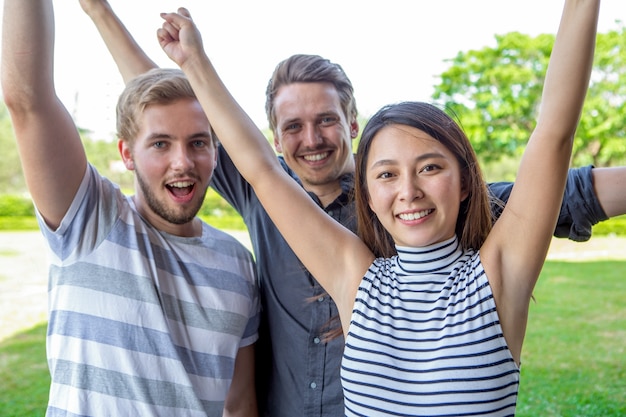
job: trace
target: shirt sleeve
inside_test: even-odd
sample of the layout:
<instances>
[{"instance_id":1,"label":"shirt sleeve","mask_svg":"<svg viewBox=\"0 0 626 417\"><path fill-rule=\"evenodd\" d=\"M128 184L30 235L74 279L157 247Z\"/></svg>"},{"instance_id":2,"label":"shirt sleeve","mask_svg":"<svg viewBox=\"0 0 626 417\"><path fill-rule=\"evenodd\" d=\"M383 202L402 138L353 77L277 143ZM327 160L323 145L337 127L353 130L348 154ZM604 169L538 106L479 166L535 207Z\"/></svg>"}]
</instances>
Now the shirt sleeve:
<instances>
[{"instance_id":1,"label":"shirt sleeve","mask_svg":"<svg viewBox=\"0 0 626 417\"><path fill-rule=\"evenodd\" d=\"M592 234L592 226L600 222L608 219L598 200L593 187L592 171L593 166L569 169L564 196L554 235L560 238L568 238L574 241L583 242L589 240ZM502 212L503 206L509 199L513 183L509 182L497 182L488 184L491 195L493 197L492 210L495 218L499 217Z\"/></svg>"}]
</instances>

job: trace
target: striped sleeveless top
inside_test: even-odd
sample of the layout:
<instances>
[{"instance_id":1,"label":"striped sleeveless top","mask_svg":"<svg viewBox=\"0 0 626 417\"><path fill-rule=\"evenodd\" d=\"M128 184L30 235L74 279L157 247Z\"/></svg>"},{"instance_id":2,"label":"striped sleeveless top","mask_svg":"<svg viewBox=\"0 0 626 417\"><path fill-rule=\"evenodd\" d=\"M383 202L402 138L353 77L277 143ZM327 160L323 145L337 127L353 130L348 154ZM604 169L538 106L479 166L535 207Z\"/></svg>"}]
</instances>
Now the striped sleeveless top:
<instances>
[{"instance_id":1,"label":"striped sleeveless top","mask_svg":"<svg viewBox=\"0 0 626 417\"><path fill-rule=\"evenodd\" d=\"M514 416L519 382L519 368L515 363L504 339L491 290L477 252L461 250L458 238L454 238L425 248L397 247L398 255L387 259L376 259L364 277L358 290L343 356L341 374L347 416Z\"/></svg>"}]
</instances>

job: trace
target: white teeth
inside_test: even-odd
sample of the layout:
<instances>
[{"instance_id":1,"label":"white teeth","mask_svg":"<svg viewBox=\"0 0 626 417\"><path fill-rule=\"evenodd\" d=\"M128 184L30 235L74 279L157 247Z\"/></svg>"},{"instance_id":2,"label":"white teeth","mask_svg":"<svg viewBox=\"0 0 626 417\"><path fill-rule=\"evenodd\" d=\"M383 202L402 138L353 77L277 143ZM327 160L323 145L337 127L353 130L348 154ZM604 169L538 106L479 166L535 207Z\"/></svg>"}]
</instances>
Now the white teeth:
<instances>
[{"instance_id":1,"label":"white teeth","mask_svg":"<svg viewBox=\"0 0 626 417\"><path fill-rule=\"evenodd\" d=\"M178 181L180 182L176 182L169 184L170 187L183 188L189 187L193 185L193 182L187 181Z\"/></svg>"},{"instance_id":2,"label":"white teeth","mask_svg":"<svg viewBox=\"0 0 626 417\"><path fill-rule=\"evenodd\" d=\"M420 218L424 217L430 213L431 213L431 210L422 210L422 211L411 213L405 213L401 214L398 216L400 219L408 221L420 219Z\"/></svg>"},{"instance_id":3,"label":"white teeth","mask_svg":"<svg viewBox=\"0 0 626 417\"><path fill-rule=\"evenodd\" d=\"M329 153L327 152L325 152L323 153L311 155L305 155L304 158L305 160L314 162L317 161L321 160L327 157Z\"/></svg>"}]
</instances>

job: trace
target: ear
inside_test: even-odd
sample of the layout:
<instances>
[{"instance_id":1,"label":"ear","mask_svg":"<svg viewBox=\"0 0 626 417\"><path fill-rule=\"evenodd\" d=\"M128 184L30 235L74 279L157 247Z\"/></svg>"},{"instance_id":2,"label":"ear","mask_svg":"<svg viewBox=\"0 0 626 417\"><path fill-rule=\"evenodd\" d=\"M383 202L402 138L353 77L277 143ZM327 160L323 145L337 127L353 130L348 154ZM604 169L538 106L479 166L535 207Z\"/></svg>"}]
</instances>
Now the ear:
<instances>
[{"instance_id":1,"label":"ear","mask_svg":"<svg viewBox=\"0 0 626 417\"><path fill-rule=\"evenodd\" d=\"M358 122L355 117L355 119L352 120L350 124L350 133L351 139L355 139L358 136L359 132L359 126Z\"/></svg>"},{"instance_id":2,"label":"ear","mask_svg":"<svg viewBox=\"0 0 626 417\"><path fill-rule=\"evenodd\" d=\"M134 161L132 157L132 151L127 141L119 138L118 143L118 149L126 169L131 171L135 169L134 165Z\"/></svg>"},{"instance_id":3,"label":"ear","mask_svg":"<svg viewBox=\"0 0 626 417\"><path fill-rule=\"evenodd\" d=\"M281 154L283 153L282 148L282 147L278 138L278 136L274 130L273 134L274 140L274 146L277 153Z\"/></svg>"}]
</instances>

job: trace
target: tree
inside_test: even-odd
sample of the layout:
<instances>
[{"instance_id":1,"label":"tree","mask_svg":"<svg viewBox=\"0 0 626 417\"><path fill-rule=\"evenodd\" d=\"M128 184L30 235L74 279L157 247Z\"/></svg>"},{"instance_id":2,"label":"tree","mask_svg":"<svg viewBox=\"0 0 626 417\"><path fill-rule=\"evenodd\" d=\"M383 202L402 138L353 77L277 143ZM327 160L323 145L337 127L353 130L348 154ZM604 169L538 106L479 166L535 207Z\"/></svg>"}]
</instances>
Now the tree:
<instances>
[{"instance_id":1,"label":"tree","mask_svg":"<svg viewBox=\"0 0 626 417\"><path fill-rule=\"evenodd\" d=\"M454 113L468 135L481 159L486 162L497 160L504 156L519 156L535 124L545 74L554 39L553 35L542 34L534 38L515 31L507 34L496 36L496 46L459 53L450 61L450 67L440 76L440 84L435 87L433 99ZM624 121L626 101L626 50L621 46L626 45L626 31L621 23L619 29L597 36L596 56L589 91L574 144L573 161L575 165L593 164L597 166L605 166L625 162L626 148Z\"/></svg>"},{"instance_id":2,"label":"tree","mask_svg":"<svg viewBox=\"0 0 626 417\"><path fill-rule=\"evenodd\" d=\"M0 194L20 194L26 191L26 186L10 117L5 104L0 101L0 147L3 151L2 162L0 166ZM114 141L101 141L91 139L91 131L79 128L79 132L83 142L87 156L92 164L103 174L117 183L123 188L132 188L133 182L132 173L127 172L123 166L120 168L119 163L121 159Z\"/></svg>"}]
</instances>

